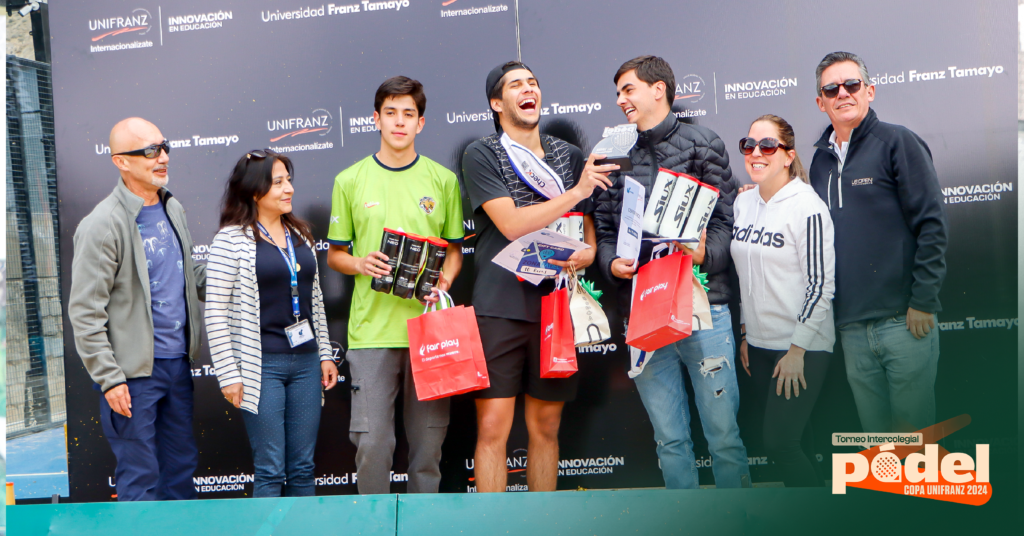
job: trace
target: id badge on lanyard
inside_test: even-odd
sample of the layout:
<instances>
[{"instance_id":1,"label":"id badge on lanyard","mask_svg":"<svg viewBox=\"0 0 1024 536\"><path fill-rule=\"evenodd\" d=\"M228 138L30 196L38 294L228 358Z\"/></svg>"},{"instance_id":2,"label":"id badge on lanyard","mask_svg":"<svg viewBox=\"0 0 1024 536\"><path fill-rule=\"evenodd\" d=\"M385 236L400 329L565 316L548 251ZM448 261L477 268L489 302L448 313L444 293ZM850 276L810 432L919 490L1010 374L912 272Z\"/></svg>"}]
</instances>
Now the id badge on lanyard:
<instances>
[{"instance_id":1,"label":"id badge on lanyard","mask_svg":"<svg viewBox=\"0 0 1024 536\"><path fill-rule=\"evenodd\" d=\"M308 319L300 319L300 313L297 277L297 272L300 268L296 260L292 240L286 226L285 228L286 242L288 254L287 255L278 247L269 233L261 223L257 222L259 229L284 258L290 274L291 304L296 323L285 328L285 333L291 347L293 348L310 341L314 338Z\"/></svg>"}]
</instances>

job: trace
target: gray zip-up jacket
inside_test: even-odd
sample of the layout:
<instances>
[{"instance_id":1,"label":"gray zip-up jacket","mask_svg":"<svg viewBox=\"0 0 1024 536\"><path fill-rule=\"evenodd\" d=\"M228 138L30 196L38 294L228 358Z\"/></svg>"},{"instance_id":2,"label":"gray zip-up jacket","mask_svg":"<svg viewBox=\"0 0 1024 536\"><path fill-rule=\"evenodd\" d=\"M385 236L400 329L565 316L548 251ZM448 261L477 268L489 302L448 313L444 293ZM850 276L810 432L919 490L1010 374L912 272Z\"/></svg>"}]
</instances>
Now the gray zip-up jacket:
<instances>
[{"instance_id":1,"label":"gray zip-up jacket","mask_svg":"<svg viewBox=\"0 0 1024 536\"><path fill-rule=\"evenodd\" d=\"M74 252L68 314L73 329L77 351L91 377L105 392L131 378L147 377L152 374L154 357L154 335L149 278L142 238L135 221L143 206L143 199L131 192L119 177L115 190L94 208L80 223L74 235ZM189 359L193 362L199 350L203 317L200 300L205 300L206 266L194 264L191 256L192 240L187 227L184 208L166 189L160 189L159 196L183 250L188 330L186 331Z\"/></svg>"}]
</instances>

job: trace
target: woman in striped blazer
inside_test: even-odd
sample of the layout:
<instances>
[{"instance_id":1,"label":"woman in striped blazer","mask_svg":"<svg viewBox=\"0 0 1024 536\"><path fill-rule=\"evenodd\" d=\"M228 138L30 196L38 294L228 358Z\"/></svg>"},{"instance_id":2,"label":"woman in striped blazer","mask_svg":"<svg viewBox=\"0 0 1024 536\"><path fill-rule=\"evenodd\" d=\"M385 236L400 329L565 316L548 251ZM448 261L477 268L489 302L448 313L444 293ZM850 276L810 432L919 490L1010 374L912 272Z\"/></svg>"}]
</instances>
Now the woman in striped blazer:
<instances>
[{"instance_id":1,"label":"woman in striped blazer","mask_svg":"<svg viewBox=\"0 0 1024 536\"><path fill-rule=\"evenodd\" d=\"M321 388L330 389L336 384L338 372L332 357L320 286L313 238L308 224L292 213L292 162L285 156L266 149L249 152L238 161L228 181L222 205L220 230L213 240L207 266L207 296L205 317L213 364L225 399L242 411L253 454L255 468L254 497L314 496L314 452L321 411Z\"/></svg>"}]
</instances>

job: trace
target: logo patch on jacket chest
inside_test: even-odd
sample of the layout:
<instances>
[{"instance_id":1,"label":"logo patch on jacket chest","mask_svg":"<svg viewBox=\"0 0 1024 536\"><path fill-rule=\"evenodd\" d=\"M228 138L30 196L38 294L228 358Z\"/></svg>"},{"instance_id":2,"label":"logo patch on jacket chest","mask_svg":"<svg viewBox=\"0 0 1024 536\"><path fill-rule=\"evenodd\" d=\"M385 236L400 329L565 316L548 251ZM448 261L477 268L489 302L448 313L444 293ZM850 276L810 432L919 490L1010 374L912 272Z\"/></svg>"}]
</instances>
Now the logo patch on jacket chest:
<instances>
[{"instance_id":1,"label":"logo patch on jacket chest","mask_svg":"<svg viewBox=\"0 0 1024 536\"><path fill-rule=\"evenodd\" d=\"M752 224L744 228L739 227L734 225L732 236L733 240L777 248L781 248L785 246L785 242L784 235L780 232L773 233L765 230L764 226L755 230Z\"/></svg>"},{"instance_id":2,"label":"logo patch on jacket chest","mask_svg":"<svg viewBox=\"0 0 1024 536\"><path fill-rule=\"evenodd\" d=\"M856 179L851 182L851 186L856 186L869 185L873 184L873 178L864 178Z\"/></svg>"},{"instance_id":3,"label":"logo patch on jacket chest","mask_svg":"<svg viewBox=\"0 0 1024 536\"><path fill-rule=\"evenodd\" d=\"M436 204L434 199L430 197L424 197L419 200L419 206L428 216L434 211Z\"/></svg>"}]
</instances>

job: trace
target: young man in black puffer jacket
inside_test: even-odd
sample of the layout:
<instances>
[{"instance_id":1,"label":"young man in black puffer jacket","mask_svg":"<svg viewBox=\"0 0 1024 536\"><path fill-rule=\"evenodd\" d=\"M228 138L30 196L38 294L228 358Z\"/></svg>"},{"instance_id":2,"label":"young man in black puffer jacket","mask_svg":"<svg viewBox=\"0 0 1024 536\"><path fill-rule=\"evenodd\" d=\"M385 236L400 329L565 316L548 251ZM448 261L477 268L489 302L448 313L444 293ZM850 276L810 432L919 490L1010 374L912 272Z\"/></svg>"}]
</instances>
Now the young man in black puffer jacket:
<instances>
[{"instance_id":1,"label":"young man in black puffer jacket","mask_svg":"<svg viewBox=\"0 0 1024 536\"><path fill-rule=\"evenodd\" d=\"M735 345L728 302L732 294L729 278L732 207L739 185L732 175L724 143L711 129L680 123L671 111L676 85L670 65L660 57L642 56L624 63L614 75L619 104L629 122L637 125L639 137L629 156L634 169L626 174L644 185L648 202L660 167L685 173L720 190L720 196L697 250L683 249L707 275L713 326L648 355L645 371L634 379L654 427L657 450L667 488L697 488L699 484L690 434L690 418L682 367L688 368L713 462L716 487L748 487L750 483L747 456L736 421L739 399L734 361ZM620 312L625 319L629 316L634 259L621 259L615 254L623 197L623 174L612 173L613 186L599 196L595 217L598 245L597 263L616 289ZM638 267L651 260L651 242L643 243Z\"/></svg>"}]
</instances>

